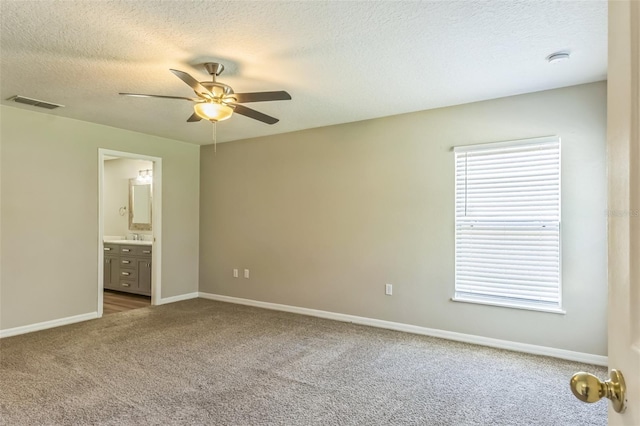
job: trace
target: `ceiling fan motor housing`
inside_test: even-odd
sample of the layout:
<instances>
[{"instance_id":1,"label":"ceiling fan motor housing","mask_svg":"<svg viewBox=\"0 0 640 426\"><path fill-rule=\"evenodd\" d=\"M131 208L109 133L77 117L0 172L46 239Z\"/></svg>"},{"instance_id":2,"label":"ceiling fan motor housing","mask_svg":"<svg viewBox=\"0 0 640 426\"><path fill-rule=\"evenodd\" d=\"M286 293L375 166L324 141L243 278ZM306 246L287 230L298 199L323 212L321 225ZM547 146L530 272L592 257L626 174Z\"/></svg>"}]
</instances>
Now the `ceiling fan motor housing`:
<instances>
[{"instance_id":1,"label":"ceiling fan motor housing","mask_svg":"<svg viewBox=\"0 0 640 426\"><path fill-rule=\"evenodd\" d=\"M229 95L234 93L233 89L229 86L225 84L217 82L210 82L204 81L199 83L210 91L217 98L222 96Z\"/></svg>"}]
</instances>

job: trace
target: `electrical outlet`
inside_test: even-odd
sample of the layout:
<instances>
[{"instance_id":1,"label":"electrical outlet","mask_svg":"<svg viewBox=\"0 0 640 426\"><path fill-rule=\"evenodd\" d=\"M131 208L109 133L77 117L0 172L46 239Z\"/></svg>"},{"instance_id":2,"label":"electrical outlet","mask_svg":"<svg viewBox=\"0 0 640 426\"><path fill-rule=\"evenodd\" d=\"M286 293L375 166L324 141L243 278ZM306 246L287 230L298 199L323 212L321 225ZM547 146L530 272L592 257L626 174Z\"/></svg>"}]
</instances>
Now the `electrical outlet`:
<instances>
[{"instance_id":1,"label":"electrical outlet","mask_svg":"<svg viewBox=\"0 0 640 426\"><path fill-rule=\"evenodd\" d=\"M234 278L238 278L239 276L239 270L237 269L233 269L233 276Z\"/></svg>"},{"instance_id":2,"label":"electrical outlet","mask_svg":"<svg viewBox=\"0 0 640 426\"><path fill-rule=\"evenodd\" d=\"M244 269L244 277L245 279L249 279L249 269Z\"/></svg>"},{"instance_id":3,"label":"electrical outlet","mask_svg":"<svg viewBox=\"0 0 640 426\"><path fill-rule=\"evenodd\" d=\"M385 295L391 296L393 292L393 285L391 284L385 284Z\"/></svg>"}]
</instances>

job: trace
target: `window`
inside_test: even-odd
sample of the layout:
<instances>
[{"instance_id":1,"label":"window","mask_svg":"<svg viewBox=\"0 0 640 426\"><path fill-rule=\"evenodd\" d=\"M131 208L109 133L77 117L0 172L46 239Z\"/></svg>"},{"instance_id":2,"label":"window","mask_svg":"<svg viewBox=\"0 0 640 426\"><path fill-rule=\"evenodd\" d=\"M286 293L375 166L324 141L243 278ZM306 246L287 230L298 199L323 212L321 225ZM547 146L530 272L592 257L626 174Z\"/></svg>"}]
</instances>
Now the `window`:
<instances>
[{"instance_id":1,"label":"window","mask_svg":"<svg viewBox=\"0 0 640 426\"><path fill-rule=\"evenodd\" d=\"M557 136L525 140L460 147L455 147L455 293L454 300L547 311L561 312L560 259L560 140Z\"/></svg>"}]
</instances>

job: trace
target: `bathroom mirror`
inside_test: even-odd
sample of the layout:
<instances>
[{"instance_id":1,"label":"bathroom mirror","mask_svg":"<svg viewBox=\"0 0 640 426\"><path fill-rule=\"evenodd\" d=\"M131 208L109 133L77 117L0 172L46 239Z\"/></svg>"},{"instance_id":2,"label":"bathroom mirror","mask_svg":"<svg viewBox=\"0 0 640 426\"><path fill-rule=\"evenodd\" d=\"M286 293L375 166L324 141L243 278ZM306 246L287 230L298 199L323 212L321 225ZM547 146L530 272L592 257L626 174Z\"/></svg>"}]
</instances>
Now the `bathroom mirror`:
<instances>
[{"instance_id":1,"label":"bathroom mirror","mask_svg":"<svg viewBox=\"0 0 640 426\"><path fill-rule=\"evenodd\" d=\"M152 231L152 191L150 182L142 182L137 179L129 179L129 230L148 231Z\"/></svg>"}]
</instances>

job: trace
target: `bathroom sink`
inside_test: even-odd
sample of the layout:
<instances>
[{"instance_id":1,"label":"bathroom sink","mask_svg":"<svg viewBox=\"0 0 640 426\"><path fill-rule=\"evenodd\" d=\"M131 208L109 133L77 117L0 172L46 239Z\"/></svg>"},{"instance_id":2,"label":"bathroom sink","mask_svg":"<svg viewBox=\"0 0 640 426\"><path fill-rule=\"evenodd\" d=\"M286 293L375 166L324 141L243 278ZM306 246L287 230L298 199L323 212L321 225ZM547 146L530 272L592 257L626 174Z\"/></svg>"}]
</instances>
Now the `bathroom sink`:
<instances>
[{"instance_id":1,"label":"bathroom sink","mask_svg":"<svg viewBox=\"0 0 640 426\"><path fill-rule=\"evenodd\" d=\"M152 245L152 241L134 240L106 240L103 242L108 243L122 244L137 245Z\"/></svg>"}]
</instances>

